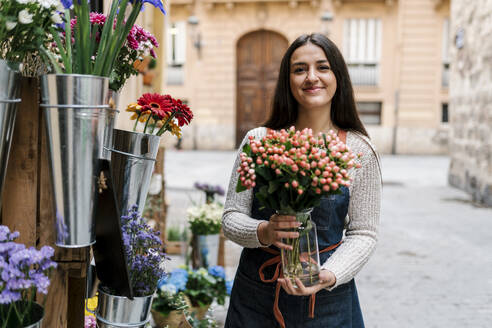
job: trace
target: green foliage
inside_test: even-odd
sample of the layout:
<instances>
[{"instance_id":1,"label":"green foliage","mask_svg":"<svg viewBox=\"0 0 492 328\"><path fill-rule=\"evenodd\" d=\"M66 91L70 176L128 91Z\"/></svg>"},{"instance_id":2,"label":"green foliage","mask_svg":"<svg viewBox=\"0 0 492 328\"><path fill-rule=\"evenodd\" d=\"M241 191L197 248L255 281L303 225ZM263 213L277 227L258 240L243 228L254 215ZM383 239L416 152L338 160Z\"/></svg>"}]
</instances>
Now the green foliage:
<instances>
[{"instance_id":1,"label":"green foliage","mask_svg":"<svg viewBox=\"0 0 492 328\"><path fill-rule=\"evenodd\" d=\"M227 295L225 279L221 277L213 277L205 268L201 268L195 271L188 270L188 278L184 292L189 298L193 306L201 306L199 307L210 305L216 298L217 303L221 305L225 304L225 299Z\"/></svg>"},{"instance_id":2,"label":"green foliage","mask_svg":"<svg viewBox=\"0 0 492 328\"><path fill-rule=\"evenodd\" d=\"M167 287L170 285L163 285L158 291L156 296L153 301L152 305L152 309L164 315L169 315L170 311L182 310L188 309L183 292L177 293L169 288Z\"/></svg>"},{"instance_id":3,"label":"green foliage","mask_svg":"<svg viewBox=\"0 0 492 328\"><path fill-rule=\"evenodd\" d=\"M175 226L170 226L172 227L167 228L167 240L170 241L187 241L188 239L188 234L186 230L180 230L180 228Z\"/></svg>"}]
</instances>

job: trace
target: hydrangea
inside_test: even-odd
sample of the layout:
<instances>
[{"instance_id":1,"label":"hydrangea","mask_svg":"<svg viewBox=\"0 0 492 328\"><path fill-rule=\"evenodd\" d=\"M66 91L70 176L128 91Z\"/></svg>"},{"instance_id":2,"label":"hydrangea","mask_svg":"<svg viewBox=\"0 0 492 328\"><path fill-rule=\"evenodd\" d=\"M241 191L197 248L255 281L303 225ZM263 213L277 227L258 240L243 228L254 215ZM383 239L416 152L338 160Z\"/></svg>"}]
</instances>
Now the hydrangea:
<instances>
[{"instance_id":1,"label":"hydrangea","mask_svg":"<svg viewBox=\"0 0 492 328\"><path fill-rule=\"evenodd\" d=\"M161 251L162 243L159 237L160 232L152 229L138 213L138 208L135 204L130 210L127 216L122 216L121 221L123 241L126 257L129 265L130 279L134 293L138 296L143 296L152 294L156 289L159 281L166 275L163 266L163 261L168 257Z\"/></svg>"},{"instance_id":2,"label":"hydrangea","mask_svg":"<svg viewBox=\"0 0 492 328\"><path fill-rule=\"evenodd\" d=\"M223 267L221 266L213 266L209 268L208 273L213 276L215 277L219 277L220 278L225 279L225 271Z\"/></svg>"}]
</instances>

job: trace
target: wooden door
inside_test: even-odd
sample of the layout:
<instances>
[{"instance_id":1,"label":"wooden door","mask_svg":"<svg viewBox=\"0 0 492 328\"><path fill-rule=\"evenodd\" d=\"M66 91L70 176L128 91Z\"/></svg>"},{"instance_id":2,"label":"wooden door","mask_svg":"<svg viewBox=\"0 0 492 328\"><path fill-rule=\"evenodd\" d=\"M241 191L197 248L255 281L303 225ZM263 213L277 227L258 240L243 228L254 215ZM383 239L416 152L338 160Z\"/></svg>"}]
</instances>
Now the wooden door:
<instances>
[{"instance_id":1,"label":"wooden door","mask_svg":"<svg viewBox=\"0 0 492 328\"><path fill-rule=\"evenodd\" d=\"M269 31L262 30L249 33L244 36L238 41L237 48L237 96L236 119L236 147L238 147L248 130L252 129L261 125L267 118L271 105L282 57L288 46L287 40L281 35L277 33Z\"/></svg>"}]
</instances>

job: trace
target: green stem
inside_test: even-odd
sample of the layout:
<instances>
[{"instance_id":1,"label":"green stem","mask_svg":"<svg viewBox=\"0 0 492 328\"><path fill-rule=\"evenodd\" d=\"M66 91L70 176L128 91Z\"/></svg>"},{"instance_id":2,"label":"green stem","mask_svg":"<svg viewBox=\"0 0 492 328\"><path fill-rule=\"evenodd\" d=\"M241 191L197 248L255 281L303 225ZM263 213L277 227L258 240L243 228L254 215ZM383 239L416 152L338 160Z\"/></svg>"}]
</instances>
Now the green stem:
<instances>
[{"instance_id":1,"label":"green stem","mask_svg":"<svg viewBox=\"0 0 492 328\"><path fill-rule=\"evenodd\" d=\"M66 8L65 13L65 43L67 58L67 64L65 68L65 72L68 74L72 74L72 63L73 65L72 58L72 52L71 37L72 33L71 28L70 10Z\"/></svg>"},{"instance_id":2,"label":"green stem","mask_svg":"<svg viewBox=\"0 0 492 328\"><path fill-rule=\"evenodd\" d=\"M166 131L170 121L175 117L176 113L172 113L163 125L156 134L158 136L160 136Z\"/></svg>"},{"instance_id":3,"label":"green stem","mask_svg":"<svg viewBox=\"0 0 492 328\"><path fill-rule=\"evenodd\" d=\"M68 61L67 55L63 47L61 40L57 31L56 31L52 28L50 28L50 33L52 34L56 44L60 52L64 66L67 71Z\"/></svg>"},{"instance_id":4,"label":"green stem","mask_svg":"<svg viewBox=\"0 0 492 328\"><path fill-rule=\"evenodd\" d=\"M143 133L146 133L146 130L151 117L151 114L149 114L148 118L145 124Z\"/></svg>"},{"instance_id":5,"label":"green stem","mask_svg":"<svg viewBox=\"0 0 492 328\"><path fill-rule=\"evenodd\" d=\"M51 52L50 52L43 46L41 46L40 49L42 54L44 54L51 64L55 70L56 73L58 74L62 74L63 72L60 66Z\"/></svg>"},{"instance_id":6,"label":"green stem","mask_svg":"<svg viewBox=\"0 0 492 328\"><path fill-rule=\"evenodd\" d=\"M133 131L136 131L136 128L138 124L140 116L141 116L141 113L139 113L133 128Z\"/></svg>"},{"instance_id":7,"label":"green stem","mask_svg":"<svg viewBox=\"0 0 492 328\"><path fill-rule=\"evenodd\" d=\"M113 33L113 24L114 20L118 7L119 1L113 1L109 15L106 20L107 24L104 24L100 42L97 51L97 55L95 64L94 69L94 75L101 75L103 70L103 66L106 59L107 40L110 40Z\"/></svg>"}]
</instances>

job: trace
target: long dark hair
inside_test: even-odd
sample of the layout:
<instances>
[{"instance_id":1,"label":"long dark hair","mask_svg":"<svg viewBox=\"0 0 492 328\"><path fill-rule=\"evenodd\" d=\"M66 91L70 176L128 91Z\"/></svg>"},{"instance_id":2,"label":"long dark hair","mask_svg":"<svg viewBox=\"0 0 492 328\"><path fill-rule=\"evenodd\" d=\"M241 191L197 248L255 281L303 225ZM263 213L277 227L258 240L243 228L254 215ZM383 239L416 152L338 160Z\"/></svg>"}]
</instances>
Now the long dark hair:
<instances>
[{"instance_id":1,"label":"long dark hair","mask_svg":"<svg viewBox=\"0 0 492 328\"><path fill-rule=\"evenodd\" d=\"M304 34L297 38L290 46L287 50L282 60L274 96L272 109L269 117L264 124L265 127L277 130L294 125L298 117L298 104L291 92L290 83L290 62L293 52L298 48L308 43L311 43L322 48L330 64L337 81L337 88L332 100L330 116L331 120L336 127L348 131L356 131L368 137L368 134L361 121L358 115L355 103L353 89L347 67L342 55L337 47L332 41L322 34L315 33L310 35Z\"/></svg>"}]
</instances>

